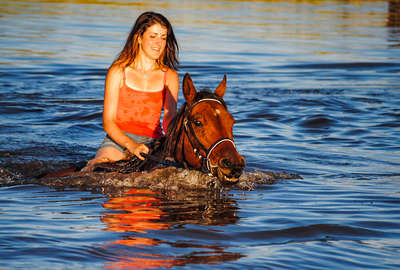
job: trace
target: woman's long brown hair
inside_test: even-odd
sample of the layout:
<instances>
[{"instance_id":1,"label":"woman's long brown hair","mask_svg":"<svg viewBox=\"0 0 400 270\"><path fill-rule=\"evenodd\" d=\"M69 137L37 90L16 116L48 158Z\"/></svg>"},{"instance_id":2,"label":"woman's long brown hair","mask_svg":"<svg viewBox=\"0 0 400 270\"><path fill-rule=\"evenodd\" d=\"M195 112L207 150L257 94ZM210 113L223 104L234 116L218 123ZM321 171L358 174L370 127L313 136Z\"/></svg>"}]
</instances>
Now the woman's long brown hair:
<instances>
[{"instance_id":1,"label":"woman's long brown hair","mask_svg":"<svg viewBox=\"0 0 400 270\"><path fill-rule=\"evenodd\" d=\"M124 46L124 47L116 59L113 64L119 64L126 67L132 64L138 54L139 50L139 45L138 38L143 36L143 34L148 28L157 23L168 29L167 30L167 35L166 46L164 52L156 62L160 68L167 67L172 69L177 70L179 65L178 57L179 49L172 27L169 21L162 15L158 13L152 12L145 12L140 15L132 28Z\"/></svg>"}]
</instances>

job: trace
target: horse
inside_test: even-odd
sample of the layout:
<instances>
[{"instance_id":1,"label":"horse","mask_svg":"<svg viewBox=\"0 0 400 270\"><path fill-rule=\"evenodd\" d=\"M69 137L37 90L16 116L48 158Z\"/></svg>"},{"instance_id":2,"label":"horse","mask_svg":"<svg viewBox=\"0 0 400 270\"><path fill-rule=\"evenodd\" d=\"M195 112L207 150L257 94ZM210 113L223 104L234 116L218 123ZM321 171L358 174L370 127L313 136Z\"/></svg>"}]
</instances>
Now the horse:
<instances>
[{"instance_id":1,"label":"horse","mask_svg":"<svg viewBox=\"0 0 400 270\"><path fill-rule=\"evenodd\" d=\"M229 184L233 184L237 182L243 171L245 166L245 158L239 154L234 142L233 133L234 117L228 112L226 103L223 99L226 89L226 74L214 92L203 90L198 92L188 72L183 77L183 94L185 102L167 128L166 136L162 139L153 143L150 147L150 151L145 161L143 161L134 156L120 161L99 163L95 165L94 171L115 171L125 173L129 173L135 171L144 171L154 168L159 162L166 161L167 165L181 166L188 168L199 170L217 177L222 183Z\"/></svg>"}]
</instances>

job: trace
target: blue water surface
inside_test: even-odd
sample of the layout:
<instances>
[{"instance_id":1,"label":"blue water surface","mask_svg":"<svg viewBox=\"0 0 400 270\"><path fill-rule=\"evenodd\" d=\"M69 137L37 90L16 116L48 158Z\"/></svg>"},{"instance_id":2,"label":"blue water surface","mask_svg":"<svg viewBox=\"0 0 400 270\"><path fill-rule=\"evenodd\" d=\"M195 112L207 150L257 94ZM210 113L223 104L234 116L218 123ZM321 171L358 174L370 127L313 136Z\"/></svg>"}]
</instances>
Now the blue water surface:
<instances>
[{"instance_id":1,"label":"blue water surface","mask_svg":"<svg viewBox=\"0 0 400 270\"><path fill-rule=\"evenodd\" d=\"M0 170L0 180L5 182L9 176L5 171L27 178L44 170L62 168L66 165L92 158L105 135L102 126L102 109L105 73L120 50L137 16L143 11L154 10L167 16L173 25L180 47L180 78L189 71L197 88L215 88L226 73L229 80L225 100L236 121L234 133L238 150L247 160L246 171L286 171L300 174L304 179L282 180L273 185L262 185L251 191L230 190L218 197L201 194L186 194L182 198L166 199L160 194L140 189L121 194L72 188L57 189L33 184L0 186L0 269L154 269L158 268L221 269L398 269L400 265L400 93L400 6L398 1L148 1L78 1L0 0ZM181 92L178 105L184 103Z\"/></svg>"}]
</instances>

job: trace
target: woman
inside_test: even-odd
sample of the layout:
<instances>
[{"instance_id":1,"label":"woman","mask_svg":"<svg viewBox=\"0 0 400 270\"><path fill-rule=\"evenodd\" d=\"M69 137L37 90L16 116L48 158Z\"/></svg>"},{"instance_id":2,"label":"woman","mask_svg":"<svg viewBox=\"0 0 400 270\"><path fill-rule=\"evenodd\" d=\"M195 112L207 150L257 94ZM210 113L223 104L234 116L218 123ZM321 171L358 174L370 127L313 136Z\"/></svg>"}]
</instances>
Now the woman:
<instances>
[{"instance_id":1,"label":"woman","mask_svg":"<svg viewBox=\"0 0 400 270\"><path fill-rule=\"evenodd\" d=\"M163 122L163 128L165 132L169 123L176 114L176 110L179 87L179 78L176 70L179 63L177 56L179 48L170 23L163 15L152 12L145 12L138 17L128 37L124 47L117 58L110 67L106 77L103 116L103 126L107 135L96 154L95 158L89 162L86 169L90 169L95 163L120 160L126 157L126 150L140 159L145 160L141 153L147 154L150 150L145 144L154 139L158 139L163 136L160 120L162 108L164 109Z\"/></svg>"}]
</instances>

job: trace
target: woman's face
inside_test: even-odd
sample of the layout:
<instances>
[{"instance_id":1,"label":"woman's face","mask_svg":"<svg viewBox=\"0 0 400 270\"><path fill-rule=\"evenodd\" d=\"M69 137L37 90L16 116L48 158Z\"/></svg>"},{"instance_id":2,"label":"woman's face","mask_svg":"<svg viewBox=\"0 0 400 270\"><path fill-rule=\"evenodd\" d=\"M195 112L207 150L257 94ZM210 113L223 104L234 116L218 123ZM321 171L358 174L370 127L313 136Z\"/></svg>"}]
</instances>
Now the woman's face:
<instances>
[{"instance_id":1,"label":"woman's face","mask_svg":"<svg viewBox=\"0 0 400 270\"><path fill-rule=\"evenodd\" d=\"M153 60L158 60L164 51L166 44L167 36L168 32L166 28L157 23L146 29L142 36L140 40L141 44L140 45L141 51L149 58Z\"/></svg>"}]
</instances>

